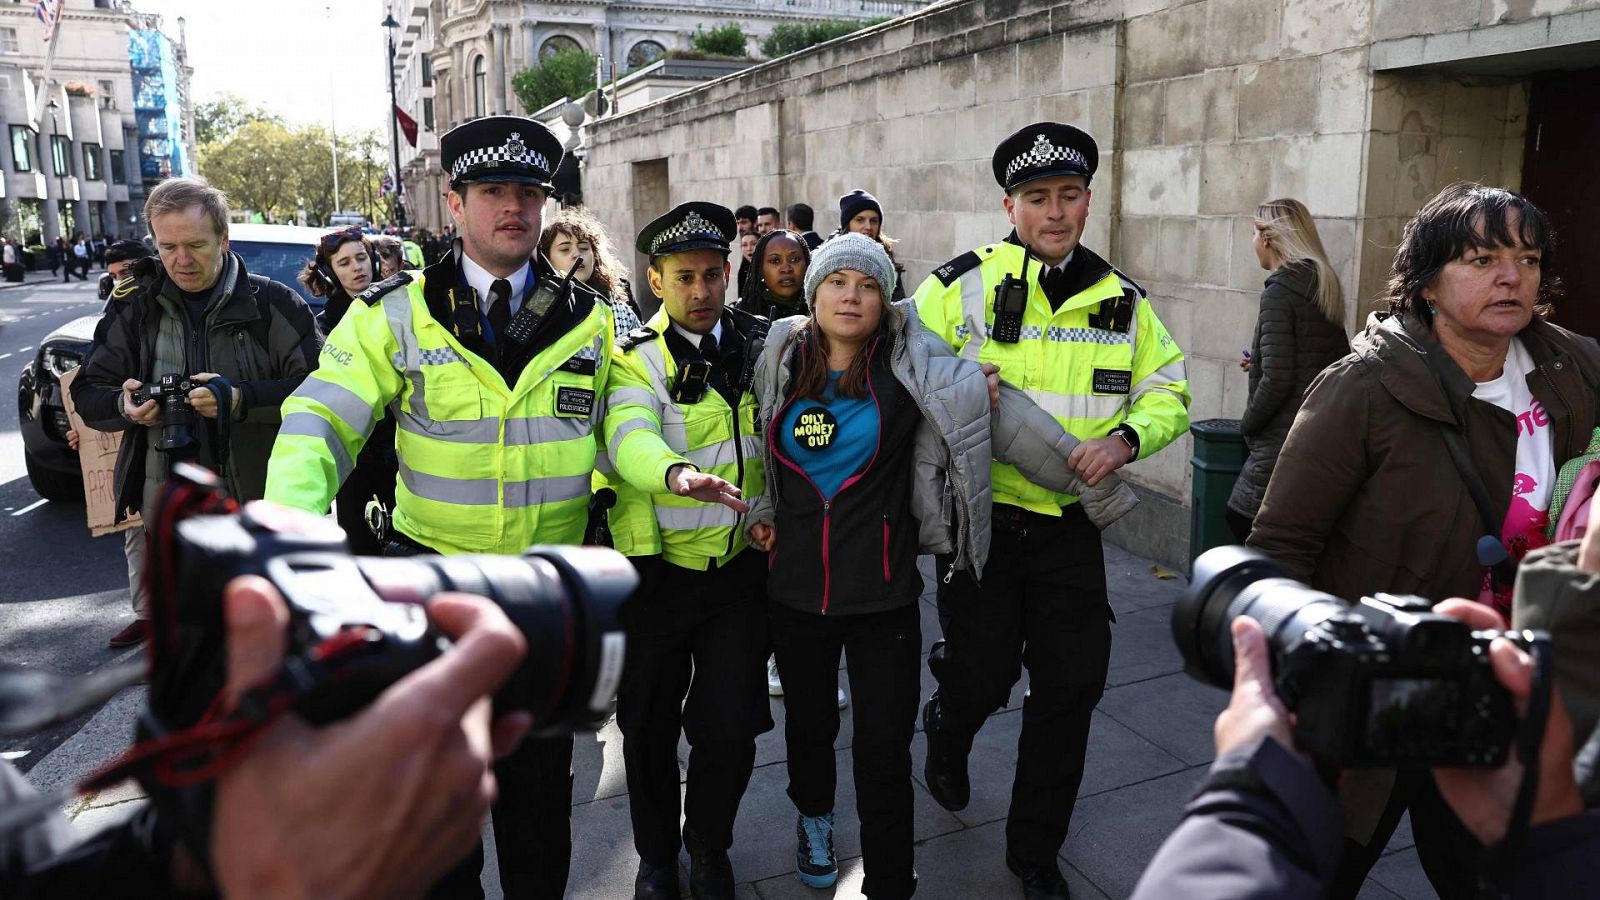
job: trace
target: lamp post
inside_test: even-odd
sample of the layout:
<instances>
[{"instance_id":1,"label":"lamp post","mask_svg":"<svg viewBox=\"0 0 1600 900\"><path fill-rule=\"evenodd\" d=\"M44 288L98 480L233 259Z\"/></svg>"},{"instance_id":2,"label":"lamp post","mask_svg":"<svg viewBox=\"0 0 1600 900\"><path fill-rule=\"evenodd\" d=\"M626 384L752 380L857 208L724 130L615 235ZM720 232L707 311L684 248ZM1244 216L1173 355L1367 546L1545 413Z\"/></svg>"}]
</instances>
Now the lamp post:
<instances>
[{"instance_id":1,"label":"lamp post","mask_svg":"<svg viewBox=\"0 0 1600 900\"><path fill-rule=\"evenodd\" d=\"M391 121L391 136L393 167L393 186L394 218L396 225L403 229L406 225L403 201L403 183L401 177L399 157L397 102L394 70L396 61L395 30L400 26L391 13L387 15L381 24L388 32L388 66L389 86L391 97L391 108L389 117Z\"/></svg>"},{"instance_id":2,"label":"lamp post","mask_svg":"<svg viewBox=\"0 0 1600 900\"><path fill-rule=\"evenodd\" d=\"M69 153L65 150L62 155L62 165L57 166L55 154L59 136L59 123L57 114L59 106L53 97L47 104L52 120L53 133L52 138L52 164L56 169L59 190L58 199L58 231L62 237L68 237L66 230L67 225L66 212L65 168Z\"/></svg>"}]
</instances>

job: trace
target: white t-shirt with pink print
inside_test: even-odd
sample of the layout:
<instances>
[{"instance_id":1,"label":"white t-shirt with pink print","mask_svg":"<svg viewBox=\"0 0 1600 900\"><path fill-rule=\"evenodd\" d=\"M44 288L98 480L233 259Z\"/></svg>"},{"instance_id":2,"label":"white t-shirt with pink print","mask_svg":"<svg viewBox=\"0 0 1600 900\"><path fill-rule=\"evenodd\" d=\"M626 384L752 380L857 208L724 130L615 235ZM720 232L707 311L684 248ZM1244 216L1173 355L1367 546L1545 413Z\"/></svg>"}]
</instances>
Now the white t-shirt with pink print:
<instances>
[{"instance_id":1,"label":"white t-shirt with pink print","mask_svg":"<svg viewBox=\"0 0 1600 900\"><path fill-rule=\"evenodd\" d=\"M1530 551L1546 545L1552 489L1556 474L1554 457L1552 423L1541 403L1531 395L1526 375L1535 367L1521 340L1513 337L1500 378L1477 384L1473 397L1504 409L1514 415L1517 437L1515 472L1510 504L1502 528L1501 536L1513 560L1520 560ZM1479 601L1493 606L1509 619L1512 599L1509 585L1502 591L1495 590L1487 572Z\"/></svg>"}]
</instances>

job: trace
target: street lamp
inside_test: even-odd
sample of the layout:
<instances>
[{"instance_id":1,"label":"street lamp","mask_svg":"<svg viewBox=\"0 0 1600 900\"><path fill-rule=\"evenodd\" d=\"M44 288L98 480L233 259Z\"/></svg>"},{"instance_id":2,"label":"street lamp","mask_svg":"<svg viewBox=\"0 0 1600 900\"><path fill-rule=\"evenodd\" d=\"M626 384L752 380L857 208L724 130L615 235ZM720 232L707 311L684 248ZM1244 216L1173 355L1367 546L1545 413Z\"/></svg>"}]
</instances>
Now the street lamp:
<instances>
[{"instance_id":1,"label":"street lamp","mask_svg":"<svg viewBox=\"0 0 1600 900\"><path fill-rule=\"evenodd\" d=\"M404 208L402 200L403 188L399 159L397 102L394 71L396 62L395 31L400 25L391 14L387 14L381 25L388 31L388 64L389 86L391 97L391 109L389 115L391 122L391 135L393 166L394 218L396 225L403 229L406 225Z\"/></svg>"},{"instance_id":2,"label":"street lamp","mask_svg":"<svg viewBox=\"0 0 1600 900\"><path fill-rule=\"evenodd\" d=\"M52 140L52 164L56 169L59 189L58 202L58 228L62 237L69 237L66 233L67 224L66 213L65 165L67 158L67 154L64 150L60 165L56 165L56 150L60 133L57 114L59 106L53 96L47 104L52 120L53 131Z\"/></svg>"}]
</instances>

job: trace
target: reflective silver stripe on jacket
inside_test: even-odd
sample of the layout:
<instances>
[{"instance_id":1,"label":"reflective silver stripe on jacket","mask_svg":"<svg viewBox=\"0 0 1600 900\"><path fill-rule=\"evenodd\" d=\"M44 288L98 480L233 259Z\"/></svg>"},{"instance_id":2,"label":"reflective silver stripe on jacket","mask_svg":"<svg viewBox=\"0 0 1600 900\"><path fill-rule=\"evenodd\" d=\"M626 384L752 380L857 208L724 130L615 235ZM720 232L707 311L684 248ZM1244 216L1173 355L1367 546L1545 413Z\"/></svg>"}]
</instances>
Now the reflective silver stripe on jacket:
<instances>
[{"instance_id":1,"label":"reflective silver stripe on jacket","mask_svg":"<svg viewBox=\"0 0 1600 900\"><path fill-rule=\"evenodd\" d=\"M720 503L708 504L700 504L690 507L662 505L658 503L654 506L658 524L661 528L682 531L691 531L708 528L723 527L736 527L739 523L740 515L732 509Z\"/></svg>"},{"instance_id":2,"label":"reflective silver stripe on jacket","mask_svg":"<svg viewBox=\"0 0 1600 900\"><path fill-rule=\"evenodd\" d=\"M421 368L421 353L417 339L412 330L412 312L409 290L388 292L381 300L391 332L399 348L393 357L393 365L411 382L412 390L409 402L413 413L427 419L428 413L425 398L425 381ZM398 398L393 406L397 411L400 404Z\"/></svg>"},{"instance_id":3,"label":"reflective silver stripe on jacket","mask_svg":"<svg viewBox=\"0 0 1600 900\"><path fill-rule=\"evenodd\" d=\"M579 475L540 478L505 483L505 508L519 508L551 504L588 498L591 493L592 473L586 472Z\"/></svg>"},{"instance_id":4,"label":"reflective silver stripe on jacket","mask_svg":"<svg viewBox=\"0 0 1600 900\"><path fill-rule=\"evenodd\" d=\"M1169 386L1175 383L1187 381L1186 363L1182 358L1165 365L1139 381L1130 392L1130 405L1138 402L1141 397L1153 391L1163 391L1174 395L1183 402L1182 392L1174 390Z\"/></svg>"},{"instance_id":5,"label":"reflective silver stripe on jacket","mask_svg":"<svg viewBox=\"0 0 1600 900\"><path fill-rule=\"evenodd\" d=\"M735 464L738 460L735 454L735 445L746 460L762 454L763 450L762 441L759 436L748 435L741 437L722 441L715 444L682 453L695 467L707 472L714 466Z\"/></svg>"},{"instance_id":6,"label":"reflective silver stripe on jacket","mask_svg":"<svg viewBox=\"0 0 1600 900\"><path fill-rule=\"evenodd\" d=\"M314 377L308 377L294 390L297 396L317 402L326 408L355 432L364 436L371 432L374 411L365 400L346 387Z\"/></svg>"},{"instance_id":7,"label":"reflective silver stripe on jacket","mask_svg":"<svg viewBox=\"0 0 1600 900\"><path fill-rule=\"evenodd\" d=\"M467 420L436 420L401 410L396 415L397 424L401 430L424 437L450 443L479 444L496 444L499 440L500 418L490 417Z\"/></svg>"},{"instance_id":8,"label":"reflective silver stripe on jacket","mask_svg":"<svg viewBox=\"0 0 1600 900\"><path fill-rule=\"evenodd\" d=\"M629 386L616 388L609 393L607 398L608 408L614 409L619 406L628 405L639 405L645 407L660 415L660 403L654 394L641 388Z\"/></svg>"},{"instance_id":9,"label":"reflective silver stripe on jacket","mask_svg":"<svg viewBox=\"0 0 1600 900\"><path fill-rule=\"evenodd\" d=\"M353 461L332 424L322 417L308 411L297 411L284 416L277 432L279 436L294 435L313 437L323 441L335 465L338 483L342 483L354 468Z\"/></svg>"},{"instance_id":10,"label":"reflective silver stripe on jacket","mask_svg":"<svg viewBox=\"0 0 1600 900\"><path fill-rule=\"evenodd\" d=\"M987 342L988 332L986 321L987 305L983 282L983 274L980 266L970 269L959 277L962 311L962 323L957 330L958 336L964 327L970 338L963 346L960 355L966 359L978 363L982 347Z\"/></svg>"},{"instance_id":11,"label":"reflective silver stripe on jacket","mask_svg":"<svg viewBox=\"0 0 1600 900\"><path fill-rule=\"evenodd\" d=\"M408 491L419 498L442 503L471 506L496 506L499 501L499 481L495 479L457 479L418 472L408 466L402 456L398 468L400 479Z\"/></svg>"},{"instance_id":12,"label":"reflective silver stripe on jacket","mask_svg":"<svg viewBox=\"0 0 1600 900\"><path fill-rule=\"evenodd\" d=\"M1032 389L1024 391L1028 397L1044 411L1059 419L1113 419L1118 417L1123 408L1125 401L1121 395L1071 395Z\"/></svg>"},{"instance_id":13,"label":"reflective silver stripe on jacket","mask_svg":"<svg viewBox=\"0 0 1600 900\"><path fill-rule=\"evenodd\" d=\"M504 444L508 446L522 446L572 440L588 436L592 430L591 422L586 418L551 416L513 418L506 420Z\"/></svg>"},{"instance_id":14,"label":"reflective silver stripe on jacket","mask_svg":"<svg viewBox=\"0 0 1600 900\"><path fill-rule=\"evenodd\" d=\"M659 404L659 414L661 421L661 436L670 449L680 454L687 453L687 439L682 410L672 399L666 388L668 379L665 357L661 350L661 340L653 339L636 348L651 378L651 386Z\"/></svg>"}]
</instances>

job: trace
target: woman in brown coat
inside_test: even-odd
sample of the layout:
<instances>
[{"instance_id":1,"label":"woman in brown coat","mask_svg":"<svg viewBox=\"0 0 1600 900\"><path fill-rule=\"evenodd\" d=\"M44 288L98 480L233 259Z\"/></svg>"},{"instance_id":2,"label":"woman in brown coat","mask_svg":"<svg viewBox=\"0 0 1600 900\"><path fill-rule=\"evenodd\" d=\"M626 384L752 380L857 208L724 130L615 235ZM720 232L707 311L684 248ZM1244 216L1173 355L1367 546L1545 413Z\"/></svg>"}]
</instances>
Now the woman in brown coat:
<instances>
[{"instance_id":1,"label":"woman in brown coat","mask_svg":"<svg viewBox=\"0 0 1600 900\"><path fill-rule=\"evenodd\" d=\"M1249 454L1227 504L1227 519L1237 541L1246 541L1282 446L1309 384L1318 373L1350 351L1340 287L1307 207L1295 199L1270 200L1255 210L1253 244L1260 266L1271 273L1265 281L1252 346L1241 365L1249 374L1249 395L1240 426Z\"/></svg>"},{"instance_id":2,"label":"woman in brown coat","mask_svg":"<svg viewBox=\"0 0 1600 900\"><path fill-rule=\"evenodd\" d=\"M1552 235L1544 214L1520 195L1472 184L1455 184L1428 202L1406 228L1389 278L1389 316L1377 317L1352 341L1352 353L1324 371L1312 384L1284 446L1248 543L1282 562L1289 575L1349 600L1378 591L1416 594L1435 601L1456 595L1510 607L1509 586L1493 576L1477 548L1502 543L1513 561L1542 541L1554 476L1562 462L1583 451L1595 426L1600 395L1600 351L1593 342L1545 321ZM1430 779L1401 776L1382 815L1362 829L1368 840L1350 841L1332 897L1353 896L1408 803L1423 868L1443 898L1471 895L1481 849L1439 799ZM1447 433L1459 433L1487 494L1487 524L1447 446Z\"/></svg>"}]
</instances>

